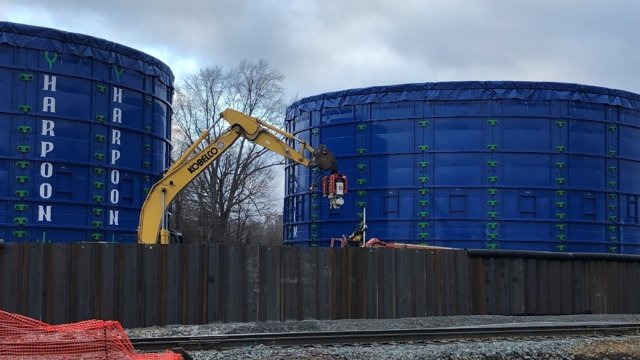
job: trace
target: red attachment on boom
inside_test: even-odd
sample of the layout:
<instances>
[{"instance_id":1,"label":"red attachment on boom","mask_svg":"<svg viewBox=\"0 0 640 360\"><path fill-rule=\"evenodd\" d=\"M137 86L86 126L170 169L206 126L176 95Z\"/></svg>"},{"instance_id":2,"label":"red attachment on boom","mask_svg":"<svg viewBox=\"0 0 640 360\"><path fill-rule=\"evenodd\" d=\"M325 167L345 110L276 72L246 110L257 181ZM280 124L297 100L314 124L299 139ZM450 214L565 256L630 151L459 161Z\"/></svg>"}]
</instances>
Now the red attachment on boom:
<instances>
[{"instance_id":1,"label":"red attachment on boom","mask_svg":"<svg viewBox=\"0 0 640 360\"><path fill-rule=\"evenodd\" d=\"M342 196L347 193L347 177L337 173L335 173L330 175L324 176L322 180L323 196L337 195Z\"/></svg>"},{"instance_id":2,"label":"red attachment on boom","mask_svg":"<svg viewBox=\"0 0 640 360\"><path fill-rule=\"evenodd\" d=\"M322 187L323 195L329 199L330 205L330 209L335 208L340 208L344 203L343 197L347 192L348 186L348 182L347 177L338 173L333 173L330 175L324 176L322 180Z\"/></svg>"}]
</instances>

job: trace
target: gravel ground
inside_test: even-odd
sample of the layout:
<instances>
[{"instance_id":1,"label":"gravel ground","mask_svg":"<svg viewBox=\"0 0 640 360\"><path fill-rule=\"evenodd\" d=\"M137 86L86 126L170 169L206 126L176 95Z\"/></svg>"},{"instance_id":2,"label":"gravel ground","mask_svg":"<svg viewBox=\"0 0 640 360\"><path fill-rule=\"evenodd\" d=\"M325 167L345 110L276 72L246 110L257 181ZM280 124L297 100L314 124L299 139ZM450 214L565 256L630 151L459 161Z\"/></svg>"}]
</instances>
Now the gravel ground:
<instances>
[{"instance_id":1,"label":"gravel ground","mask_svg":"<svg viewBox=\"0 0 640 360\"><path fill-rule=\"evenodd\" d=\"M190 353L196 360L215 359L342 359L348 360L369 359L514 359L573 359L577 360L598 359L640 359L640 336L620 336L604 338L576 337L560 339L509 341L467 341L437 344L389 344L337 346L289 347L270 347L261 345L220 351L191 351ZM381 320L346 320L324 321L313 320L301 321L243 323L217 323L195 326L175 326L127 329L129 336L135 338L141 337L228 334L272 332L323 331L344 331L349 330L421 328L535 322L640 322L640 313L630 315L582 315L560 316L466 316L434 317Z\"/></svg>"}]
</instances>

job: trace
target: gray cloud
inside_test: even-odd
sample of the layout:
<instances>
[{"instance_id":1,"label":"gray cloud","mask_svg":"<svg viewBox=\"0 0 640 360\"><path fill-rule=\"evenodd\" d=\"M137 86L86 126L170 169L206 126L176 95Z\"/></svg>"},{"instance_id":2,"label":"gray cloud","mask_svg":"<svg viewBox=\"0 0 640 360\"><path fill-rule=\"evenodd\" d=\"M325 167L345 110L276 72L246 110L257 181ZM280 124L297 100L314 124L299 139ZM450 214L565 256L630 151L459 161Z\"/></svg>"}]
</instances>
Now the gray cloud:
<instances>
[{"instance_id":1,"label":"gray cloud","mask_svg":"<svg viewBox=\"0 0 640 360\"><path fill-rule=\"evenodd\" d=\"M413 82L459 80L520 80L576 82L640 92L640 80L634 69L640 63L637 16L640 12L640 3L632 0L597 1L593 0L534 0L512 1L484 0L350 0L297 0L227 1L223 0L145 1L116 0L105 2L78 0L31 0L27 6L23 0L0 0L0 8L13 22L20 18L17 14L32 13L37 25L44 25L101 37L143 50L156 48L180 78L184 73L184 61L191 59L200 66L213 65L232 66L245 58L256 60L262 57L286 76L285 86L289 97L298 94L302 97L347 88Z\"/></svg>"}]
</instances>

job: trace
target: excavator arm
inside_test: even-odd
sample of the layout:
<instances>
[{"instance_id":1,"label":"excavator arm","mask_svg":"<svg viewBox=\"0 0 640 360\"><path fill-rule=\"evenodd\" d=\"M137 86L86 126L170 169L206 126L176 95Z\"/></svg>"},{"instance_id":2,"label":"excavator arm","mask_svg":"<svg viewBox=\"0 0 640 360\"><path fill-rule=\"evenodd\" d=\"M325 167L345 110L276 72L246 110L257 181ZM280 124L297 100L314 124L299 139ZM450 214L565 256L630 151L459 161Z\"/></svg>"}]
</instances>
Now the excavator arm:
<instances>
[{"instance_id":1,"label":"excavator arm","mask_svg":"<svg viewBox=\"0 0 640 360\"><path fill-rule=\"evenodd\" d=\"M151 187L141 210L138 233L138 243L147 244L156 244L159 236L161 244L169 244L169 233L166 222L166 211L177 194L181 191L235 142L238 138L243 137L299 164L309 167L318 167L324 170L331 170L332 174L337 174L337 162L333 154L322 145L315 149L306 142L283 130L277 128L256 118L228 108L219 116L229 123L230 127L217 138L201 150L197 150L210 133L206 130L184 154L169 167L162 178ZM299 144L299 149L292 148L285 140L281 139L278 135ZM305 156L306 151L310 154L311 158Z\"/></svg>"}]
</instances>

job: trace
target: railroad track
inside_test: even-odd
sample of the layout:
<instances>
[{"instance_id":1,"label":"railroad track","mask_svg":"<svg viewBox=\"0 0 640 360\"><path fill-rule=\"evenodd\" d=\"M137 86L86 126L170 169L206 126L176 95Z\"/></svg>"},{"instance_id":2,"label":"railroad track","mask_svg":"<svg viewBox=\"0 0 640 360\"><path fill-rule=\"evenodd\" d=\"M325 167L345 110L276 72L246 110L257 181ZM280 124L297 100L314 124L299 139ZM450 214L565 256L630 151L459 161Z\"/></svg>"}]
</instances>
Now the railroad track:
<instances>
[{"instance_id":1,"label":"railroad track","mask_svg":"<svg viewBox=\"0 0 640 360\"><path fill-rule=\"evenodd\" d=\"M491 339L502 340L547 337L592 336L636 335L640 334L640 323L520 323L516 324L505 324L459 327L385 330L346 331L297 332L277 333L225 334L202 336L185 336L146 338L132 338L131 340L135 348L140 351L155 351L176 348L181 348L187 350L216 350L255 345L260 344L270 346L296 346L389 343L417 342L424 343L434 342L473 341Z\"/></svg>"}]
</instances>

